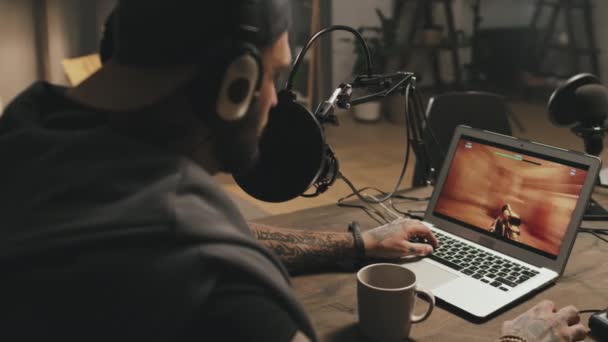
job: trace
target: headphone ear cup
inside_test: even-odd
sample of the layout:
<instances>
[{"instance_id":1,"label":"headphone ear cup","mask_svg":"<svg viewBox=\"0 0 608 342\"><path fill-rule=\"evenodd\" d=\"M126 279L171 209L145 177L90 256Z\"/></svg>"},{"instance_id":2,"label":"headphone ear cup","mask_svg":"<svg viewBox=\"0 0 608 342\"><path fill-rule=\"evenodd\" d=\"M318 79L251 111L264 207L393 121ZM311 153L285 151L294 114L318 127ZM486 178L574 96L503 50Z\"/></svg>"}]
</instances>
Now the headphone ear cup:
<instances>
[{"instance_id":1,"label":"headphone ear cup","mask_svg":"<svg viewBox=\"0 0 608 342\"><path fill-rule=\"evenodd\" d=\"M241 50L231 61L225 69L220 85L216 105L216 112L220 119L231 122L242 119L247 113L253 99L257 94L260 88L263 70L261 61L256 50L249 48L245 48L245 51Z\"/></svg>"}]
</instances>

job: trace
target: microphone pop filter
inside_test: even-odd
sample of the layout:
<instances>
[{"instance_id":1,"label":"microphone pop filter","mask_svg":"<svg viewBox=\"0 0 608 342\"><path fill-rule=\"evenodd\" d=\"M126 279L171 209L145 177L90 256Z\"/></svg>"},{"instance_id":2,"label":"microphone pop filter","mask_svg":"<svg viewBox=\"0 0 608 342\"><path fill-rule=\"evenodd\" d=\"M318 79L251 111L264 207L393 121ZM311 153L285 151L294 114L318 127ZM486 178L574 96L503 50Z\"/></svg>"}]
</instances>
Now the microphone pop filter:
<instances>
[{"instance_id":1,"label":"microphone pop filter","mask_svg":"<svg viewBox=\"0 0 608 342\"><path fill-rule=\"evenodd\" d=\"M322 127L313 115L302 106L295 102L293 94L287 91L282 91L279 95L279 104L270 111L268 121L260 141L259 158L252 168L242 174L234 175L234 179L243 190L255 198L268 202L284 202L300 196L308 190L318 178L325 166L325 139Z\"/></svg>"},{"instance_id":2,"label":"microphone pop filter","mask_svg":"<svg viewBox=\"0 0 608 342\"><path fill-rule=\"evenodd\" d=\"M579 102L577 99L577 90L582 87L588 85L601 83L597 77L591 74L583 73L572 77L554 91L549 100L548 105L549 118L554 125L559 126L571 126L581 121L581 108L579 106ZM582 113L584 115L588 113Z\"/></svg>"}]
</instances>

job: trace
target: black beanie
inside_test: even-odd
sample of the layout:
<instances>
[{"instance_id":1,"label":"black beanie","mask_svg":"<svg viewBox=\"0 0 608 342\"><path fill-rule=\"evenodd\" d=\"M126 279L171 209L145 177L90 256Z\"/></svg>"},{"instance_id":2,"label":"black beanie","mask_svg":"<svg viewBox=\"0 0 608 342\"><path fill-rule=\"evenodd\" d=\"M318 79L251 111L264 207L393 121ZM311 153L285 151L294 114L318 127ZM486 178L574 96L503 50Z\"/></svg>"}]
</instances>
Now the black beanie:
<instances>
[{"instance_id":1,"label":"black beanie","mask_svg":"<svg viewBox=\"0 0 608 342\"><path fill-rule=\"evenodd\" d=\"M276 41L283 32L287 31L291 23L291 10L289 0L120 0L114 14L115 20L113 29L114 53L119 64L137 66L165 66L192 63L200 63L214 55L218 46L225 45L227 41L238 40L250 43L260 48L269 46Z\"/></svg>"}]
</instances>

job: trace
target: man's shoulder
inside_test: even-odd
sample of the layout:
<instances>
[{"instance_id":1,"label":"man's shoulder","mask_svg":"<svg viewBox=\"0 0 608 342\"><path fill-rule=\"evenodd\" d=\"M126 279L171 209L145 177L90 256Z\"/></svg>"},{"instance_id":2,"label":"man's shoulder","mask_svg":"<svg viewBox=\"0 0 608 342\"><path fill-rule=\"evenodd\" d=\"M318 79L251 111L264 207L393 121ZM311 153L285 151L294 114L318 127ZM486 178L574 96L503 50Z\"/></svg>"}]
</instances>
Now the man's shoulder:
<instances>
[{"instance_id":1,"label":"man's shoulder","mask_svg":"<svg viewBox=\"0 0 608 342\"><path fill-rule=\"evenodd\" d=\"M209 238L213 236L218 237L250 240L254 240L248 225L237 207L222 187L204 170L191 161L183 160L179 163L179 175L175 190L169 197L169 205L174 211L176 226L179 232L199 236L205 236Z\"/></svg>"},{"instance_id":2,"label":"man's shoulder","mask_svg":"<svg viewBox=\"0 0 608 342\"><path fill-rule=\"evenodd\" d=\"M231 277L223 277L221 282L211 294L209 300L205 303L202 324L194 328L194 335L203 333L203 339L228 341L254 340L259 341L289 341L300 328L285 309L284 304L265 288L257 283L252 279L240 275Z\"/></svg>"},{"instance_id":3,"label":"man's shoulder","mask_svg":"<svg viewBox=\"0 0 608 342\"><path fill-rule=\"evenodd\" d=\"M36 81L19 93L5 108L5 113L8 113L14 110L22 111L22 107L25 103L29 106L34 105L37 107L42 106L48 106L48 105L58 101L67 88L44 81Z\"/></svg>"}]
</instances>

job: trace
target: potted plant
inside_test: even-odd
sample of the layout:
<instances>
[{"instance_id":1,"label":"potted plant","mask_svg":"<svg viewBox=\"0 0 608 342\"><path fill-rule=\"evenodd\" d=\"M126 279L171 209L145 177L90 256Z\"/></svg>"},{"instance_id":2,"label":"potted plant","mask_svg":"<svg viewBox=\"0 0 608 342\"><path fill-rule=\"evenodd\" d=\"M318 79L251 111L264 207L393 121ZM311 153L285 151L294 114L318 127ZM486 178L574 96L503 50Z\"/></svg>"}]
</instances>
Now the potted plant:
<instances>
[{"instance_id":1,"label":"potted plant","mask_svg":"<svg viewBox=\"0 0 608 342\"><path fill-rule=\"evenodd\" d=\"M376 73L380 73L378 67L383 65L382 35L382 29L378 27L359 27L358 30L364 38L367 44L371 54L372 70ZM352 108L352 112L356 120L364 122L375 122L381 120L381 107L380 102L375 101L358 105ZM364 50L360 45L358 41L349 40L354 42L355 61L352 73L353 77L362 74L366 72L366 60Z\"/></svg>"},{"instance_id":2,"label":"potted plant","mask_svg":"<svg viewBox=\"0 0 608 342\"><path fill-rule=\"evenodd\" d=\"M407 46L403 32L405 31L404 23L402 19L404 13L402 1L395 1L393 12L393 16L389 18L378 8L375 10L380 22L380 26L364 26L357 28L364 38L370 50L371 55L373 72L376 74L384 74L396 72L401 68L407 51ZM371 122L381 119L382 115L382 107L384 107L384 111L389 119L395 115L392 109L398 104L392 105L395 101L403 102L403 99L399 97L395 100L391 98L383 103L379 102L373 102L357 106L352 109L356 120ZM357 75L365 72L366 68L365 54L358 42L351 39L347 39L354 44L354 50L356 58L353 69L353 75ZM400 113L403 107L399 105Z\"/></svg>"}]
</instances>

